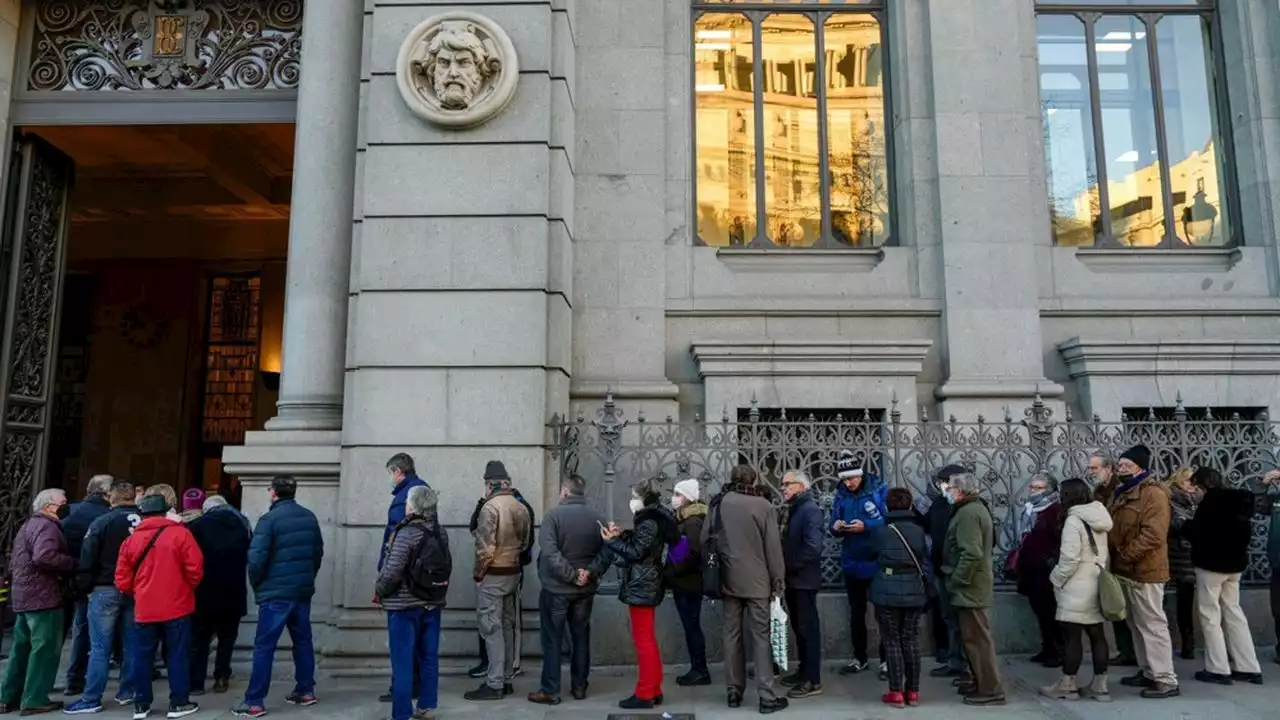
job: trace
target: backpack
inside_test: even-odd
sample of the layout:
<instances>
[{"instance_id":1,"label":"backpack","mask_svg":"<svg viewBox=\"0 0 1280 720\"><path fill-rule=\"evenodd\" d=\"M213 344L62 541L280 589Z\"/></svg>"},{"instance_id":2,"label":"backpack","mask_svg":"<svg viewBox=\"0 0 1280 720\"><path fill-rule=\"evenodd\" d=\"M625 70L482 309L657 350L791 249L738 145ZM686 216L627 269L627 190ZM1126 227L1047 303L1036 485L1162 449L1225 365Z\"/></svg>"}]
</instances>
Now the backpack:
<instances>
[{"instance_id":1,"label":"backpack","mask_svg":"<svg viewBox=\"0 0 1280 720\"><path fill-rule=\"evenodd\" d=\"M721 511L719 498L713 504L710 513L711 530L703 545L702 590L704 596L710 599L723 599L723 559L718 548L719 540L719 535L723 528L720 515Z\"/></svg>"},{"instance_id":2,"label":"backpack","mask_svg":"<svg viewBox=\"0 0 1280 720\"><path fill-rule=\"evenodd\" d=\"M407 567L405 581L411 594L418 599L433 603L443 603L447 594L452 570L452 562L448 539L440 525L437 524L430 528L424 528L423 536Z\"/></svg>"}]
</instances>

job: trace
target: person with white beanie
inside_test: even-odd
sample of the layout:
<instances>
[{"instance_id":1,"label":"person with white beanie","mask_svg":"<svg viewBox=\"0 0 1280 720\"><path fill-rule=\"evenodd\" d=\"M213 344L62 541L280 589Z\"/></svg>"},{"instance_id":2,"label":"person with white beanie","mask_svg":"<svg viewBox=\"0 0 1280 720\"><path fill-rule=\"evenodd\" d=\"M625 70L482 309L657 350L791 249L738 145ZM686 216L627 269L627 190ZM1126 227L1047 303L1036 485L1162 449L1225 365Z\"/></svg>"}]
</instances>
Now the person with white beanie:
<instances>
[{"instance_id":1,"label":"person with white beanie","mask_svg":"<svg viewBox=\"0 0 1280 720\"><path fill-rule=\"evenodd\" d=\"M703 600L702 577L702 531L708 507L700 501L700 485L698 479L690 478L676 483L671 500L682 538L669 552L667 577L683 627L690 660L690 671L676 678L679 686L711 685L707 663L705 638L700 622Z\"/></svg>"}]
</instances>

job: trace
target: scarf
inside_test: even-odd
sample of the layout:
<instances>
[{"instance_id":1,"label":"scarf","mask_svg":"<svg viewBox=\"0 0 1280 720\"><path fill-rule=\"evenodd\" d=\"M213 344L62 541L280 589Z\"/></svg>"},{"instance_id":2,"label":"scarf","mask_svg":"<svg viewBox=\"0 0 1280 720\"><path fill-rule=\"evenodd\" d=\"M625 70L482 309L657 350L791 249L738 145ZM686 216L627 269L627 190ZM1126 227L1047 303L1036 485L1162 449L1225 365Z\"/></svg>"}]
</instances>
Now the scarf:
<instances>
[{"instance_id":1,"label":"scarf","mask_svg":"<svg viewBox=\"0 0 1280 720\"><path fill-rule=\"evenodd\" d=\"M1148 478L1150 472L1144 471L1132 476L1129 481L1117 487L1112 498L1117 498L1135 487Z\"/></svg>"},{"instance_id":2,"label":"scarf","mask_svg":"<svg viewBox=\"0 0 1280 720\"><path fill-rule=\"evenodd\" d=\"M1039 497L1028 501L1024 504L1023 519L1024 520L1021 531L1023 538L1034 528L1038 515L1046 509L1059 501L1059 494L1056 492L1044 492Z\"/></svg>"},{"instance_id":3,"label":"scarf","mask_svg":"<svg viewBox=\"0 0 1280 720\"><path fill-rule=\"evenodd\" d=\"M772 502L772 492L770 488L762 484L747 485L731 482L724 486L724 493L732 492L757 497L761 497Z\"/></svg>"}]
</instances>

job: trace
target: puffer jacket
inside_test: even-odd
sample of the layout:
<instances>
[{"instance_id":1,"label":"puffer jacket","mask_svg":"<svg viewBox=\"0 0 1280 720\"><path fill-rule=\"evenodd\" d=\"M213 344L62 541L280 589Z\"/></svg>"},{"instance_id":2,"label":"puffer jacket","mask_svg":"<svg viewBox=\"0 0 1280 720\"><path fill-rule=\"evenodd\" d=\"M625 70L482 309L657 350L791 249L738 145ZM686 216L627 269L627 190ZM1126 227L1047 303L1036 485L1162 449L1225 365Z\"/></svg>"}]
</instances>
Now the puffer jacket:
<instances>
[{"instance_id":1,"label":"puffer jacket","mask_svg":"<svg viewBox=\"0 0 1280 720\"><path fill-rule=\"evenodd\" d=\"M870 601L878 607L923 608L928 600L924 583L929 581L918 572L916 561L920 562L920 569L924 569L926 562L927 534L912 510L897 510L887 513L887 524L872 531L872 539L877 569L872 579L869 594Z\"/></svg>"},{"instance_id":2,"label":"puffer jacket","mask_svg":"<svg viewBox=\"0 0 1280 720\"><path fill-rule=\"evenodd\" d=\"M112 508L106 498L100 495L93 495L80 502L73 505L69 515L62 523L62 530L67 540L70 554L75 558L79 559L84 540L93 521L109 512Z\"/></svg>"},{"instance_id":3,"label":"puffer jacket","mask_svg":"<svg viewBox=\"0 0 1280 720\"><path fill-rule=\"evenodd\" d=\"M407 516L399 522L388 540L388 545L383 557L383 564L375 584L375 592L384 611L392 612L421 607L426 608L443 607L445 592L441 593L438 601L423 599L413 593L406 578L411 565L422 551L424 541L436 543L436 548L447 556L449 552L448 540L439 526L435 515L427 516Z\"/></svg>"},{"instance_id":4,"label":"puffer jacket","mask_svg":"<svg viewBox=\"0 0 1280 720\"><path fill-rule=\"evenodd\" d=\"M1194 565L1192 563L1192 552L1191 539L1186 531L1188 522L1195 516L1200 499L1196 494L1186 492L1175 487L1170 487L1171 511L1168 552L1171 579L1176 582L1187 583L1195 583Z\"/></svg>"},{"instance_id":5,"label":"puffer jacket","mask_svg":"<svg viewBox=\"0 0 1280 720\"><path fill-rule=\"evenodd\" d=\"M1069 508L1062 531L1059 558L1048 578L1054 589L1057 605L1056 620L1089 626L1104 622L1098 596L1100 571L1109 564L1107 535L1114 523L1101 502L1094 501ZM1097 551L1096 556L1087 534L1092 534Z\"/></svg>"},{"instance_id":6,"label":"puffer jacket","mask_svg":"<svg viewBox=\"0 0 1280 720\"><path fill-rule=\"evenodd\" d=\"M654 504L643 508L634 515L634 529L626 531L620 536L608 542L608 547L616 559L620 572L619 600L628 605L646 607L657 606L662 602L665 592L663 579L665 558L667 546L677 543L680 538L680 532L674 516L665 506Z\"/></svg>"},{"instance_id":7,"label":"puffer jacket","mask_svg":"<svg viewBox=\"0 0 1280 720\"><path fill-rule=\"evenodd\" d=\"M11 611L17 613L55 609L63 606L65 581L75 568L76 562L70 554L59 520L42 513L35 513L22 525L14 539L9 567L12 576L10 590Z\"/></svg>"},{"instance_id":8,"label":"puffer jacket","mask_svg":"<svg viewBox=\"0 0 1280 720\"><path fill-rule=\"evenodd\" d=\"M533 542L533 530L532 517L523 504L510 489L495 491L481 507L474 534L476 555L473 578L478 582L487 575L521 575L524 563L522 559Z\"/></svg>"},{"instance_id":9,"label":"puffer jacket","mask_svg":"<svg viewBox=\"0 0 1280 720\"><path fill-rule=\"evenodd\" d=\"M258 605L275 600L308 600L315 594L315 578L319 571L323 556L323 539L315 515L292 499L281 499L274 502L270 508L258 521L250 546L247 569L249 581L254 590L256 601Z\"/></svg>"},{"instance_id":10,"label":"puffer jacket","mask_svg":"<svg viewBox=\"0 0 1280 720\"><path fill-rule=\"evenodd\" d=\"M953 513L947 535L943 569L952 606L964 608L988 608L993 601L994 581L992 562L993 540L993 521L989 509L984 501L976 497L966 497L953 505Z\"/></svg>"},{"instance_id":11,"label":"puffer jacket","mask_svg":"<svg viewBox=\"0 0 1280 720\"><path fill-rule=\"evenodd\" d=\"M675 515L682 538L677 547L685 545L683 553L673 549L670 555L667 571L667 583L674 589L689 592L702 593L702 533L708 510L707 504L700 502L693 502L684 505L677 510Z\"/></svg>"},{"instance_id":12,"label":"puffer jacket","mask_svg":"<svg viewBox=\"0 0 1280 720\"><path fill-rule=\"evenodd\" d=\"M821 566L824 541L822 512L814 498L812 490L807 490L794 496L786 503L790 510L787 524L782 538L787 588L798 590L820 590L822 585Z\"/></svg>"},{"instance_id":13,"label":"puffer jacket","mask_svg":"<svg viewBox=\"0 0 1280 720\"><path fill-rule=\"evenodd\" d=\"M1168 536L1171 512L1170 496L1167 488L1154 477L1147 476L1134 486L1113 496L1108 509L1113 521L1113 527L1108 535L1112 569L1115 574L1134 582L1148 584L1169 582Z\"/></svg>"},{"instance_id":14,"label":"puffer jacket","mask_svg":"<svg viewBox=\"0 0 1280 720\"><path fill-rule=\"evenodd\" d=\"M875 528L884 525L886 488L877 476L867 473L857 491L850 491L843 482L839 483L827 525L832 535L841 539L841 567L846 577L865 580L870 578L877 572L870 532ZM861 520L865 526L862 532L837 531L834 526L836 522L843 520L846 524Z\"/></svg>"},{"instance_id":15,"label":"puffer jacket","mask_svg":"<svg viewBox=\"0 0 1280 720\"><path fill-rule=\"evenodd\" d=\"M1205 494L1193 519L1189 522L1184 531L1189 537L1192 547L1191 559L1194 567L1213 573L1230 574L1243 573L1248 567L1248 552L1252 537L1253 497L1249 489L1227 488L1210 488Z\"/></svg>"}]
</instances>

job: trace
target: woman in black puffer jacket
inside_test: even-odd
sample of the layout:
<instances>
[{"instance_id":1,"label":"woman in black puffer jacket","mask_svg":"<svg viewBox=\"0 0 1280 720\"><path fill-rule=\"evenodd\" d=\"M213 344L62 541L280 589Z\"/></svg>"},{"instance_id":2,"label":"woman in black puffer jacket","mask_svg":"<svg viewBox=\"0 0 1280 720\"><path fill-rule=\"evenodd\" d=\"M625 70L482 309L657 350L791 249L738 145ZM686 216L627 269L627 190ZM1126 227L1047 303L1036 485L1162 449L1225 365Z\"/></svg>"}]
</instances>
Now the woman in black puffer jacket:
<instances>
[{"instance_id":1,"label":"woman in black puffer jacket","mask_svg":"<svg viewBox=\"0 0 1280 720\"><path fill-rule=\"evenodd\" d=\"M881 698L883 702L893 706L918 705L921 668L919 641L919 621L928 600L926 589L930 579L922 575L926 554L926 533L916 520L911 492L904 488L894 488L888 491L886 525L874 529L871 540L877 566L870 588L870 599L874 606L888 662L890 691Z\"/></svg>"},{"instance_id":2,"label":"woman in black puffer jacket","mask_svg":"<svg viewBox=\"0 0 1280 720\"><path fill-rule=\"evenodd\" d=\"M654 629L656 607L662 602L665 592L663 580L667 546L679 542L680 532L674 516L661 502L661 486L658 480L647 480L633 486L630 507L634 515L633 530L622 531L612 523L601 532L620 569L619 599L629 606L631 631L638 662L638 678L634 694L618 704L624 709L646 709L661 704L663 667Z\"/></svg>"}]
</instances>

